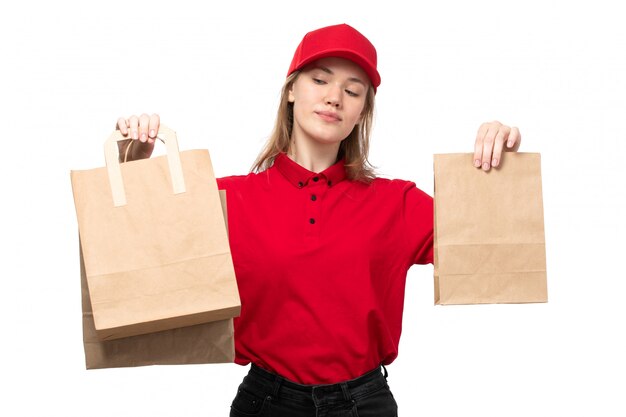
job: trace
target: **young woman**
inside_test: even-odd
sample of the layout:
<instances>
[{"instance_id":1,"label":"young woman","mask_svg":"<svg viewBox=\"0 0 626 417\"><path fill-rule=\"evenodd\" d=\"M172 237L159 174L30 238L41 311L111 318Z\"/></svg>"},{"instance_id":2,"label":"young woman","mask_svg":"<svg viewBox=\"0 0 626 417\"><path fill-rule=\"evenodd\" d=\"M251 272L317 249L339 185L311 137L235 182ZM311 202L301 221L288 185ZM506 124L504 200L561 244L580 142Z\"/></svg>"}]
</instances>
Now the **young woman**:
<instances>
[{"instance_id":1,"label":"young woman","mask_svg":"<svg viewBox=\"0 0 626 417\"><path fill-rule=\"evenodd\" d=\"M400 338L406 274L411 265L433 263L433 199L415 187L413 182L376 178L367 158L375 94L380 83L375 47L360 33L346 24L321 28L306 34L296 51L283 88L274 131L250 174L217 179L219 188L227 191L230 243L242 304L241 316L235 319L236 363L251 366L231 406L231 416L359 416L396 417L398 407L388 386L385 366L396 358ZM485 170L498 166L503 149L516 150L520 141L519 130L494 122L482 124L475 140L474 165ZM133 140L120 143L120 154L130 160L150 157L159 125L159 115L119 118L118 129Z\"/></svg>"}]
</instances>

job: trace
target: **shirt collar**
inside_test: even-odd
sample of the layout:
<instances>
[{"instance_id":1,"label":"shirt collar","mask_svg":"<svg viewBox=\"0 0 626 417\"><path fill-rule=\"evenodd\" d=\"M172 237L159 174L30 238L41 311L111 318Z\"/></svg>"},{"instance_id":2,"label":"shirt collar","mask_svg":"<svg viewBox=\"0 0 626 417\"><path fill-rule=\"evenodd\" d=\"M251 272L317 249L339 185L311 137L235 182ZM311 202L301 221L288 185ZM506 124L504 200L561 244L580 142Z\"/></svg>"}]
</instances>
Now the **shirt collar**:
<instances>
[{"instance_id":1,"label":"shirt collar","mask_svg":"<svg viewBox=\"0 0 626 417\"><path fill-rule=\"evenodd\" d=\"M332 186L337 184L346 178L346 172L343 158L325 170L319 173L312 172L296 163L288 157L285 153L281 152L275 157L274 165L283 176L293 185L299 188L306 186L311 181L318 181L321 179L325 179L328 185Z\"/></svg>"}]
</instances>

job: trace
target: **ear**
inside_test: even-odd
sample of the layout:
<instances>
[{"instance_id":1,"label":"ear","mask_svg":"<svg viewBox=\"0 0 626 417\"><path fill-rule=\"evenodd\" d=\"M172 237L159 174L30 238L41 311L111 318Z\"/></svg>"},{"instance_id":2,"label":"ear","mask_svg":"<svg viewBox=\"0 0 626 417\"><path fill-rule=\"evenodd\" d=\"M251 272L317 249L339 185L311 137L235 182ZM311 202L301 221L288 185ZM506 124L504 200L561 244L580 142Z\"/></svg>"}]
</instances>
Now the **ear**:
<instances>
[{"instance_id":1,"label":"ear","mask_svg":"<svg viewBox=\"0 0 626 417\"><path fill-rule=\"evenodd\" d=\"M292 83L288 91L288 102L293 103L295 102L295 97L293 93L293 83Z\"/></svg>"}]
</instances>

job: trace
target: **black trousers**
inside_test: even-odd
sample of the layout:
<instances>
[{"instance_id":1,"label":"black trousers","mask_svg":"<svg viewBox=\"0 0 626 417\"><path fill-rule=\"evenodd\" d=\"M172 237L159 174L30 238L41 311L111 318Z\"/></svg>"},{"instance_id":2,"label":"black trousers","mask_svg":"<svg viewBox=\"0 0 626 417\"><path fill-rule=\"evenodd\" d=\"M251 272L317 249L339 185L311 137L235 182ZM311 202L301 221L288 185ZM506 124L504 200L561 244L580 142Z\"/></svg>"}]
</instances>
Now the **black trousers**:
<instances>
[{"instance_id":1,"label":"black trousers","mask_svg":"<svg viewBox=\"0 0 626 417\"><path fill-rule=\"evenodd\" d=\"M288 380L278 375L269 372L252 364L249 372L240 385L236 396L231 405L230 417L374 417L397 417L397 404L387 384L387 370L383 367L379 367L355 379L328 385L303 385Z\"/></svg>"}]
</instances>

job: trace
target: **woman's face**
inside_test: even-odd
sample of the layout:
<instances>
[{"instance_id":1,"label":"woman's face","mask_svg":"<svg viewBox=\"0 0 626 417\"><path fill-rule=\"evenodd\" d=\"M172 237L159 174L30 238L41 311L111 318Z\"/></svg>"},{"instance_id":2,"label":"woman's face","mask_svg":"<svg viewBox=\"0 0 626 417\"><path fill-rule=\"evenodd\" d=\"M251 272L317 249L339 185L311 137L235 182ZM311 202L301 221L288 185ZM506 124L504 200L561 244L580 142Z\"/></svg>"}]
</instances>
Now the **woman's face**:
<instances>
[{"instance_id":1,"label":"woman's face","mask_svg":"<svg viewBox=\"0 0 626 417\"><path fill-rule=\"evenodd\" d=\"M350 134L354 127L360 120L364 107L369 86L369 79L361 67L349 60L341 58L330 57L321 59L305 67L298 76L289 92L289 101L293 103L293 110L294 120L292 134L292 138L297 143L301 141L313 141L318 143L339 146L340 142Z\"/></svg>"}]
</instances>

